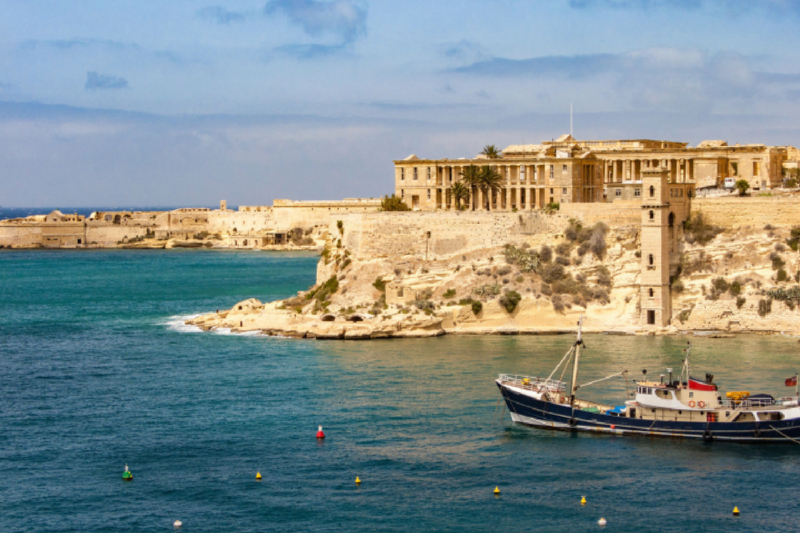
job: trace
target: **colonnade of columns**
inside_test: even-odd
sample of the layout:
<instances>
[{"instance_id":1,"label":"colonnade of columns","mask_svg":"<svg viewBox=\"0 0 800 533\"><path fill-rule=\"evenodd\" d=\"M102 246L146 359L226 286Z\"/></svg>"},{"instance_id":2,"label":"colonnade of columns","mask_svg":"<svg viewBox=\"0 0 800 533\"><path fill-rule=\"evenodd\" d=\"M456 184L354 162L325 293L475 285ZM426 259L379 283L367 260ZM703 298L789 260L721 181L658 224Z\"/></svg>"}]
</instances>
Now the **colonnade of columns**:
<instances>
[{"instance_id":1,"label":"colonnade of columns","mask_svg":"<svg viewBox=\"0 0 800 533\"><path fill-rule=\"evenodd\" d=\"M611 159L602 161L603 169L603 182L607 184L642 181L641 170L649 162L651 167L658 167L667 169L669 173L669 180L673 183L682 183L694 181L694 169L693 160L672 158L665 159L651 158L644 158L640 159Z\"/></svg>"},{"instance_id":2,"label":"colonnade of columns","mask_svg":"<svg viewBox=\"0 0 800 533\"><path fill-rule=\"evenodd\" d=\"M555 188L561 189L567 187L571 201L586 202L602 201L602 191L597 180L598 164L579 164L577 178L577 182L574 181L571 167L566 175L561 176L561 168L557 169L559 180L555 175L555 164L551 162L531 164L491 164L504 180L503 189L492 193L491 210L526 210L541 209L547 204L563 196L560 191L554 193ZM454 209L456 204L449 187L461 180L461 172L469 165L446 165L438 167L428 186L435 187L435 209ZM488 203L487 192L479 189L473 191L467 207L471 208L474 204L476 209L484 209ZM577 189L574 197L572 189Z\"/></svg>"}]
</instances>

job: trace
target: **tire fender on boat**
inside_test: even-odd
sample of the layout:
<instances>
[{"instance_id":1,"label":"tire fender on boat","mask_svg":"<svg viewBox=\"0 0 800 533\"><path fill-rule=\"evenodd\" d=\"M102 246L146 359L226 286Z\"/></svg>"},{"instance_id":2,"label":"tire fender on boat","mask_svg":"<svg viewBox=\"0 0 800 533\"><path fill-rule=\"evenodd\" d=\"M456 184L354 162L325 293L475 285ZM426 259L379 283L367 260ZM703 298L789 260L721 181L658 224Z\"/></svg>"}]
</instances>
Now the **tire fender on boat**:
<instances>
[{"instance_id":1,"label":"tire fender on boat","mask_svg":"<svg viewBox=\"0 0 800 533\"><path fill-rule=\"evenodd\" d=\"M761 435L761 431L759 427L757 425L754 430L754 434L756 437L760 437Z\"/></svg>"},{"instance_id":2,"label":"tire fender on boat","mask_svg":"<svg viewBox=\"0 0 800 533\"><path fill-rule=\"evenodd\" d=\"M571 417L568 421L568 425L572 427L574 427L577 423L576 419L573 417Z\"/></svg>"},{"instance_id":3,"label":"tire fender on boat","mask_svg":"<svg viewBox=\"0 0 800 533\"><path fill-rule=\"evenodd\" d=\"M714 436L710 429L706 428L703 434L703 440L707 442L711 442L714 438Z\"/></svg>"}]
</instances>

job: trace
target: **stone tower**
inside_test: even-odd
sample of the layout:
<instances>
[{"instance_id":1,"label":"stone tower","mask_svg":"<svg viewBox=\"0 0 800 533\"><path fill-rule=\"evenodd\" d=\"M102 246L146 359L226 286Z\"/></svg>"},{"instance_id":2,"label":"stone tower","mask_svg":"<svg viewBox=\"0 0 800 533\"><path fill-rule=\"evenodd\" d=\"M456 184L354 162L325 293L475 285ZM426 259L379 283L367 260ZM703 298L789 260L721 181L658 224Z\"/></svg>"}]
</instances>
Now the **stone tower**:
<instances>
[{"instance_id":1,"label":"stone tower","mask_svg":"<svg viewBox=\"0 0 800 533\"><path fill-rule=\"evenodd\" d=\"M227 201L225 200L221 200L220 203L220 210L222 211L226 211L227 209Z\"/></svg>"},{"instance_id":2,"label":"stone tower","mask_svg":"<svg viewBox=\"0 0 800 533\"><path fill-rule=\"evenodd\" d=\"M642 180L641 266L640 295L641 325L647 327L663 327L669 324L672 312L670 290L670 244L669 223L670 211L668 177L669 170L654 162L646 161L646 166L641 170Z\"/></svg>"}]
</instances>

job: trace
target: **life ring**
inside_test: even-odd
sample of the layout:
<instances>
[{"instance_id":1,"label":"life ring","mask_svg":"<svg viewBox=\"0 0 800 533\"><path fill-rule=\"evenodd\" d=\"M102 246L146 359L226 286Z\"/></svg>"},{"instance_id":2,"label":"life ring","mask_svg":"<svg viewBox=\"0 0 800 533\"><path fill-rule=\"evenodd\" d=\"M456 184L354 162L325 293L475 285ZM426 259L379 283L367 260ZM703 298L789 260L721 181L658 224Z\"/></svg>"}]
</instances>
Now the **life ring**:
<instances>
[{"instance_id":1,"label":"life ring","mask_svg":"<svg viewBox=\"0 0 800 533\"><path fill-rule=\"evenodd\" d=\"M703 435L703 440L707 442L711 442L714 438L714 436L712 432L707 428L704 432Z\"/></svg>"},{"instance_id":2,"label":"life ring","mask_svg":"<svg viewBox=\"0 0 800 533\"><path fill-rule=\"evenodd\" d=\"M706 406L705 402L701 401L699 401L697 405L698 405L699 408L704 408Z\"/></svg>"},{"instance_id":3,"label":"life ring","mask_svg":"<svg viewBox=\"0 0 800 533\"><path fill-rule=\"evenodd\" d=\"M692 400L688 402L688 406L692 408L694 408L696 404L696 402Z\"/></svg>"},{"instance_id":4,"label":"life ring","mask_svg":"<svg viewBox=\"0 0 800 533\"><path fill-rule=\"evenodd\" d=\"M568 420L568 425L572 427L574 427L576 424L577 423L575 418L573 417Z\"/></svg>"}]
</instances>

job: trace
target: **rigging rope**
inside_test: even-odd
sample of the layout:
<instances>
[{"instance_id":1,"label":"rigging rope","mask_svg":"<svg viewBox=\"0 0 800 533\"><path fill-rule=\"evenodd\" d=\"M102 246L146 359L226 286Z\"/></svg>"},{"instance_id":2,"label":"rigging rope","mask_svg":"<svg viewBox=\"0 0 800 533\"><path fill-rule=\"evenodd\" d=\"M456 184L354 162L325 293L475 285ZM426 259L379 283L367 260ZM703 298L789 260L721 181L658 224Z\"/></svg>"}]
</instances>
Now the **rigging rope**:
<instances>
[{"instance_id":1,"label":"rigging rope","mask_svg":"<svg viewBox=\"0 0 800 533\"><path fill-rule=\"evenodd\" d=\"M797 440L785 434L776 428L773 427L775 426L770 425L769 427L774 430L787 439L799 444L800 444L800 441Z\"/></svg>"}]
</instances>

